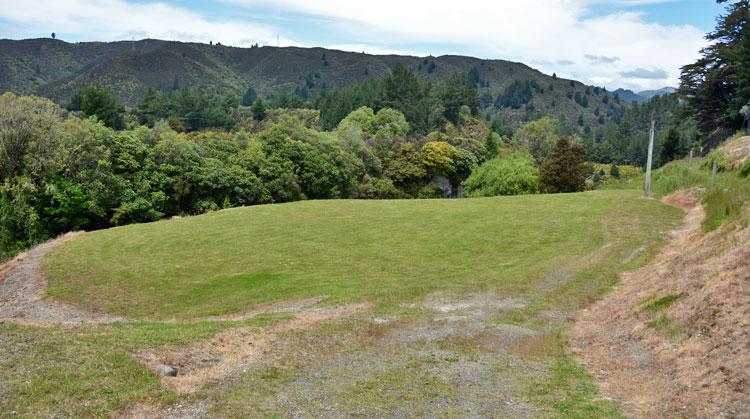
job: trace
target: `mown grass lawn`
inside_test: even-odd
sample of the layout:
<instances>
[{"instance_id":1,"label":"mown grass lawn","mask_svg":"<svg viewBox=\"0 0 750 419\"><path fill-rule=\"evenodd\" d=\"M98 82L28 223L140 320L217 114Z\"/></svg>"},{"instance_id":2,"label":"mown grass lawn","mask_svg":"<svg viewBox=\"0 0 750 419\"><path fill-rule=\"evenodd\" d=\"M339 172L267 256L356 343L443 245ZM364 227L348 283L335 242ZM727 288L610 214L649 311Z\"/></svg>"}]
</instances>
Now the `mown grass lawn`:
<instances>
[{"instance_id":1,"label":"mown grass lawn","mask_svg":"<svg viewBox=\"0 0 750 419\"><path fill-rule=\"evenodd\" d=\"M45 258L44 269L49 280L48 295L83 307L139 319L186 318L229 313L271 301L325 295L329 304L363 300L388 303L405 301L436 290L515 290L527 287L554 270L605 245L638 245L679 217L679 211L639 197L631 190L549 196L545 195L457 200L333 201L313 201L235 209L199 216L92 232L57 247Z\"/></svg>"},{"instance_id":2,"label":"mown grass lawn","mask_svg":"<svg viewBox=\"0 0 750 419\"><path fill-rule=\"evenodd\" d=\"M0 325L0 377L0 416L8 412L36 415L100 415L140 403L158 405L199 402L209 406L209 416L358 415L373 416L466 415L484 404L496 414L577 417L619 416L617 404L600 398L594 381L565 351L566 316L600 295L617 280L617 273L644 264L682 216L680 211L653 200L643 200L637 191L620 190L574 194L452 200L372 201L314 201L227 210L205 215L88 233L56 247L45 258L42 265L49 280L48 296L76 305L137 319L130 323L60 329ZM164 319L190 319L241 311L262 303L323 295L322 306L365 301L373 303L373 309L347 320L287 334L283 344L247 374L187 398L163 387L155 376L131 357L134 352L147 348L174 347L203 339L239 324L223 322L158 323ZM418 304L435 295L457 297L483 295L518 298L526 304L469 321L434 320L437 313ZM487 337L496 330L527 330L534 335L497 344ZM279 319L273 316L248 323L271 324ZM391 319L386 325L369 322L372 317ZM434 336L460 324L455 334Z\"/></svg>"}]
</instances>

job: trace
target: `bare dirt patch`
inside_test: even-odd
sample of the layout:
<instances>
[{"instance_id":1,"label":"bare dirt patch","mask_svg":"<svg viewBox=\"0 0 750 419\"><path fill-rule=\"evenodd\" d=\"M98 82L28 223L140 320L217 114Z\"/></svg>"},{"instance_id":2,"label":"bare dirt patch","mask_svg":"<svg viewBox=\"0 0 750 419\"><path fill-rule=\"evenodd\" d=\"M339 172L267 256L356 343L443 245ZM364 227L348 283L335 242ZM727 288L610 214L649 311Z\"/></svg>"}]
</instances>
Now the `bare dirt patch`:
<instances>
[{"instance_id":1,"label":"bare dirt patch","mask_svg":"<svg viewBox=\"0 0 750 419\"><path fill-rule=\"evenodd\" d=\"M523 299L517 298L509 298L491 293L475 293L464 295L453 295L446 293L436 293L427 297L421 305L413 304L412 307L421 307L437 312L436 320L456 320L469 318L476 319L484 319L504 310L524 308L528 304Z\"/></svg>"},{"instance_id":2,"label":"bare dirt patch","mask_svg":"<svg viewBox=\"0 0 750 419\"><path fill-rule=\"evenodd\" d=\"M0 283L0 322L10 322L22 324L42 326L90 323L102 323L123 321L123 318L102 313L97 313L85 310L45 298L44 293L47 283L40 266L41 259L51 248L60 243L82 234L83 233L69 233L44 243L16 257L0 269L0 275L3 279Z\"/></svg>"},{"instance_id":3,"label":"bare dirt patch","mask_svg":"<svg viewBox=\"0 0 750 419\"><path fill-rule=\"evenodd\" d=\"M465 294L436 292L415 303L403 304L402 308L413 309L415 315L387 319L369 318L361 322L350 320L352 327L331 335L299 335L294 343L283 347L294 352L296 361L309 356L308 367L269 402L294 417L527 417L534 411L527 399L515 399L515 375L498 373L505 368L532 373L538 367L507 353L516 341L537 334L534 330L508 324L493 324L489 320L506 310L526 307L526 301L492 293L473 293ZM290 357L283 352L275 355L277 363ZM431 390L435 385L447 387L441 391Z\"/></svg>"},{"instance_id":4,"label":"bare dirt patch","mask_svg":"<svg viewBox=\"0 0 750 419\"><path fill-rule=\"evenodd\" d=\"M208 341L165 352L143 352L135 356L150 367L157 363L168 364L178 369L177 377L161 377L164 384L182 394L178 403L170 406L136 405L123 414L132 417L206 417L221 411L227 389L271 387L274 393L252 402L271 412L282 412L293 417L383 416L387 410L392 417L435 416L494 417L525 417L533 410L527 399L516 399L514 375L497 373L505 367L533 372L537 367L522 359L506 354L517 340L536 335L536 331L509 324L496 324L486 321L502 311L525 307L525 301L489 293L455 294L435 293L407 307L414 309L413 316L375 317L367 305L352 305L329 308L305 308L299 311L296 318L268 328L239 327L216 335ZM296 372L279 384L273 376L288 373L290 367ZM444 389L436 397L434 385ZM312 328L328 321L327 327ZM371 392L380 395L373 399Z\"/></svg>"},{"instance_id":5,"label":"bare dirt patch","mask_svg":"<svg viewBox=\"0 0 750 419\"><path fill-rule=\"evenodd\" d=\"M249 310L221 316L211 316L197 320L220 321L240 321L249 319L263 314L282 313L294 313L302 311L316 304L325 299L324 295L305 299L284 301L277 302L259 305L254 307Z\"/></svg>"},{"instance_id":6,"label":"bare dirt patch","mask_svg":"<svg viewBox=\"0 0 750 419\"><path fill-rule=\"evenodd\" d=\"M707 235L701 234L701 224L704 214L694 192L678 192L663 200L686 211L685 224L673 232L672 240L648 265L636 271L623 274L621 286L575 317L571 350L598 380L604 393L621 401L627 413L640 417L747 417L750 403L750 292L750 228L729 225Z\"/></svg>"},{"instance_id":7,"label":"bare dirt patch","mask_svg":"<svg viewBox=\"0 0 750 419\"><path fill-rule=\"evenodd\" d=\"M180 393L193 393L199 390L205 385L246 372L249 367L258 362L271 350L281 334L291 331L308 329L319 323L336 320L350 315L357 311L366 308L367 304L352 304L338 307L310 309L301 313L295 318L268 329L262 329L254 327L236 327L216 335L209 340L188 347L166 352L145 351L136 357L154 371L158 365L165 365L176 369L177 375L173 377L163 376L163 382Z\"/></svg>"}]
</instances>

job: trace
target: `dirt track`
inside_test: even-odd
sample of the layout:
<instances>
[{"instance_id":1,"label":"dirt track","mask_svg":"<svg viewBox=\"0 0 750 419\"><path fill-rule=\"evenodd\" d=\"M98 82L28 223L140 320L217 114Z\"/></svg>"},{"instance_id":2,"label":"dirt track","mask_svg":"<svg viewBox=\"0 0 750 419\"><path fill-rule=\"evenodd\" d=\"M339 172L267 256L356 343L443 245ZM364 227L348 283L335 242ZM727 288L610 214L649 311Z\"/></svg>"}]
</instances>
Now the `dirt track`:
<instances>
[{"instance_id":1,"label":"dirt track","mask_svg":"<svg viewBox=\"0 0 750 419\"><path fill-rule=\"evenodd\" d=\"M82 233L70 233L44 243L20 255L0 268L0 273L3 277L0 281L0 322L9 322L41 326L88 323L104 323L124 321L124 318L107 314L90 312L76 307L44 298L44 293L47 283L42 273L40 264L43 257L52 247Z\"/></svg>"},{"instance_id":2,"label":"dirt track","mask_svg":"<svg viewBox=\"0 0 750 419\"><path fill-rule=\"evenodd\" d=\"M623 274L622 285L591 307L578 314L575 319L571 350L598 380L604 394L622 401L627 414L636 417L750 417L750 292L750 229L727 226L718 231L705 235L700 231L704 213L694 193L680 192L667 197L664 202L686 210L685 226L673 232L673 238L648 265L634 272ZM676 300L657 312L646 310L645 305L666 296L676 296ZM661 320L661 326L655 326L655 320Z\"/></svg>"}]
</instances>

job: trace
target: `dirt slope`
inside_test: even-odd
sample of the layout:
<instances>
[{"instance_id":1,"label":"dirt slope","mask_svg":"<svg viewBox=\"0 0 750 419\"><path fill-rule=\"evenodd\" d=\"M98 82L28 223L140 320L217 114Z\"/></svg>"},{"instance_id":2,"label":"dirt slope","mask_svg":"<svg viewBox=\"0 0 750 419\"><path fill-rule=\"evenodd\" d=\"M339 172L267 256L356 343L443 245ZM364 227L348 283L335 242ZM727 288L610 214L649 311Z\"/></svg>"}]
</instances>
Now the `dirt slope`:
<instances>
[{"instance_id":1,"label":"dirt slope","mask_svg":"<svg viewBox=\"0 0 750 419\"><path fill-rule=\"evenodd\" d=\"M665 202L686 210L685 226L675 232L671 241L650 264L634 272L623 274L622 285L593 306L579 313L575 318L571 350L598 380L605 394L621 401L627 414L636 417L750 417L750 228L729 225L709 234L701 234L701 223L704 213L693 192L680 192L665 198Z\"/></svg>"}]
</instances>

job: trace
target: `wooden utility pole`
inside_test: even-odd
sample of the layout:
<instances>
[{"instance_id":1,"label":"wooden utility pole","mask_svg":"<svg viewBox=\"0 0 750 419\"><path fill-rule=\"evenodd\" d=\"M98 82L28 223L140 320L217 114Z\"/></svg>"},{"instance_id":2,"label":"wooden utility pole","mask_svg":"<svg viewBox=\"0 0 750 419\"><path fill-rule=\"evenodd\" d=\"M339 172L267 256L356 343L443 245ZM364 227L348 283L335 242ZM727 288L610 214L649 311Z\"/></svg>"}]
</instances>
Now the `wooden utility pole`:
<instances>
[{"instance_id":1,"label":"wooden utility pole","mask_svg":"<svg viewBox=\"0 0 750 419\"><path fill-rule=\"evenodd\" d=\"M652 113L650 136L648 150L647 165L646 169L645 192L646 197L651 197L651 171L652 165L653 151L655 132L655 115L656 114Z\"/></svg>"}]
</instances>

